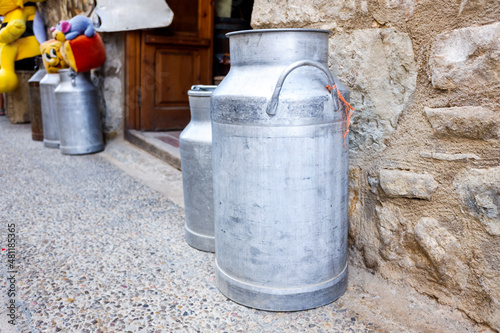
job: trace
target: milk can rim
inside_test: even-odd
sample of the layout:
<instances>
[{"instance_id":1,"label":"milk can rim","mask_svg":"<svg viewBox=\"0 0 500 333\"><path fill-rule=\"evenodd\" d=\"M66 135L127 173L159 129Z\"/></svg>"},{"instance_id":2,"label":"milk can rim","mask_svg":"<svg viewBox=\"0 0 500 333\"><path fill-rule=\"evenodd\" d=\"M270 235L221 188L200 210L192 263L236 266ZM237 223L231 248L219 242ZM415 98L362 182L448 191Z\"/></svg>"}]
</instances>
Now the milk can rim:
<instances>
[{"instance_id":1,"label":"milk can rim","mask_svg":"<svg viewBox=\"0 0 500 333\"><path fill-rule=\"evenodd\" d=\"M293 28L278 28L276 29L263 29L243 30L235 31L227 33L225 36L228 37L236 35L243 34L273 32L319 32L323 33L332 34L332 31L323 29L315 29Z\"/></svg>"},{"instance_id":2,"label":"milk can rim","mask_svg":"<svg viewBox=\"0 0 500 333\"><path fill-rule=\"evenodd\" d=\"M189 91L188 92L188 96L202 97L209 96L210 96L217 87L216 85L193 85Z\"/></svg>"}]
</instances>

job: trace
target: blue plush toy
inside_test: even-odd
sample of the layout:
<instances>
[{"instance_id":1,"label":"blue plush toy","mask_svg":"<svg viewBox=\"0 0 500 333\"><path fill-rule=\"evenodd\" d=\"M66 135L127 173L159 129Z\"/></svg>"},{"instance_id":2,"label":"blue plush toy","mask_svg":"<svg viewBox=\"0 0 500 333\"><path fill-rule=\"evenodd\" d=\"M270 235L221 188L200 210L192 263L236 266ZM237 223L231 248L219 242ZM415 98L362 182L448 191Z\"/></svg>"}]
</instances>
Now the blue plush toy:
<instances>
[{"instance_id":1,"label":"blue plush toy","mask_svg":"<svg viewBox=\"0 0 500 333\"><path fill-rule=\"evenodd\" d=\"M58 40L62 42L66 40L73 40L78 36L83 34L89 38L94 36L95 34L93 23L91 19L81 15L77 15L68 21L62 21L57 24L56 28L52 28L53 37Z\"/></svg>"}]
</instances>

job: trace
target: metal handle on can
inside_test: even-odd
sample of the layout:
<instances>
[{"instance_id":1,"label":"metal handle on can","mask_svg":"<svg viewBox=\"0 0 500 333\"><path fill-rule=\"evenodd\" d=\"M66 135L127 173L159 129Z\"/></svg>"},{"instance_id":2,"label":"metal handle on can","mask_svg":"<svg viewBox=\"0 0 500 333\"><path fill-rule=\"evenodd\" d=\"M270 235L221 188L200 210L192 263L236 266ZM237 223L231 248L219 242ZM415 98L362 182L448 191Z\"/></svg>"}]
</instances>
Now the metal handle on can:
<instances>
[{"instance_id":1,"label":"metal handle on can","mask_svg":"<svg viewBox=\"0 0 500 333\"><path fill-rule=\"evenodd\" d=\"M72 86L76 86L76 80L75 80L78 74L79 73L75 72L72 68L70 71L69 77L70 75Z\"/></svg>"},{"instance_id":2,"label":"metal handle on can","mask_svg":"<svg viewBox=\"0 0 500 333\"><path fill-rule=\"evenodd\" d=\"M279 100L279 95L281 91L284 82L286 78L291 72L297 68L304 66L312 66L317 68L323 71L326 75L328 79L328 84L333 86L335 83L334 78L328 67L319 62L310 60L304 60L302 61L298 61L288 66L282 73L278 79L275 87L274 92L268 105L266 111L268 115L273 116L277 113L276 112ZM333 98L333 101L335 109L338 109L337 99Z\"/></svg>"}]
</instances>

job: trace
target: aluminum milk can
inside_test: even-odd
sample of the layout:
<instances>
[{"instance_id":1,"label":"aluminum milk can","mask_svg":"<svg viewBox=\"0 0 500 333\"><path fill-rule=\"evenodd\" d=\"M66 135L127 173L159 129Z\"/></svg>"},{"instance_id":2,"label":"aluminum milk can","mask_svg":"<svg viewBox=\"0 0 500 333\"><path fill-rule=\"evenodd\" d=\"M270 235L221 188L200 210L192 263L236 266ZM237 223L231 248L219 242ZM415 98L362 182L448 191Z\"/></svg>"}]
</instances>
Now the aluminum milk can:
<instances>
[{"instance_id":1,"label":"aluminum milk can","mask_svg":"<svg viewBox=\"0 0 500 333\"><path fill-rule=\"evenodd\" d=\"M43 66L41 59L37 59L38 71L32 76L28 82L29 88L30 119L32 132L32 140L37 141L43 141L43 125L41 107L40 82L45 76L47 72Z\"/></svg>"},{"instance_id":2,"label":"aluminum milk can","mask_svg":"<svg viewBox=\"0 0 500 333\"><path fill-rule=\"evenodd\" d=\"M59 84L60 78L59 74L53 74L47 73L40 82L40 93L42 113L43 134L44 136L43 142L45 147L54 148L59 148L60 141L59 138L59 131L56 118L56 104L54 91Z\"/></svg>"},{"instance_id":3,"label":"aluminum milk can","mask_svg":"<svg viewBox=\"0 0 500 333\"><path fill-rule=\"evenodd\" d=\"M219 290L229 298L243 305L270 311L292 311L313 308L332 302L343 294L347 285L347 221L348 137L344 138L346 131L346 115L340 105L336 91L331 92L325 87L334 85L334 79L328 68L328 31L304 29L272 29L233 32L228 34L230 41L231 67L229 74L212 94L211 100L216 270L216 279Z\"/></svg>"},{"instance_id":4,"label":"aluminum milk can","mask_svg":"<svg viewBox=\"0 0 500 333\"><path fill-rule=\"evenodd\" d=\"M215 248L214 239L213 202L212 159L212 135L210 113L210 97L216 86L195 85L188 92L191 114L191 121L182 132L179 139L182 169L186 221L185 226L185 239L189 245L200 250L214 252Z\"/></svg>"},{"instance_id":5,"label":"aluminum milk can","mask_svg":"<svg viewBox=\"0 0 500 333\"><path fill-rule=\"evenodd\" d=\"M59 73L61 81L55 91L57 121L59 130L60 140L60 149L63 154L75 155L92 153L102 151L104 148L103 138L98 103L97 92L95 87L90 80L90 72L77 73L73 72L69 69L60 69Z\"/></svg>"}]
</instances>

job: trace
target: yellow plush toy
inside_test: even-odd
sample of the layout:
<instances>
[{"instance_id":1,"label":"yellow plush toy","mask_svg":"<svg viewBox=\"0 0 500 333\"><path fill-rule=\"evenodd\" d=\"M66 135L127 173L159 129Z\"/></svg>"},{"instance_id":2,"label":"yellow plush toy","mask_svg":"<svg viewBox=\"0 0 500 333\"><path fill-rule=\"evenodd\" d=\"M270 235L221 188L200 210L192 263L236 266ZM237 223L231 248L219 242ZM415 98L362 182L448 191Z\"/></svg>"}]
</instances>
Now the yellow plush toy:
<instances>
[{"instance_id":1,"label":"yellow plush toy","mask_svg":"<svg viewBox=\"0 0 500 333\"><path fill-rule=\"evenodd\" d=\"M18 85L18 79L15 71L16 67L15 63L27 59L40 55L40 45L35 36L33 28L33 22L35 18L36 10L36 6L34 2L42 2L46 0L0 0L0 16L4 16L0 31L0 93L13 91Z\"/></svg>"},{"instance_id":2,"label":"yellow plush toy","mask_svg":"<svg viewBox=\"0 0 500 333\"><path fill-rule=\"evenodd\" d=\"M47 72L51 74L57 73L61 69L67 68L69 67L62 57L61 52L61 48L62 44L59 40L52 39L41 44L40 46L43 62Z\"/></svg>"}]
</instances>

